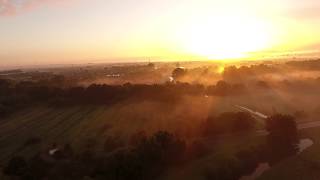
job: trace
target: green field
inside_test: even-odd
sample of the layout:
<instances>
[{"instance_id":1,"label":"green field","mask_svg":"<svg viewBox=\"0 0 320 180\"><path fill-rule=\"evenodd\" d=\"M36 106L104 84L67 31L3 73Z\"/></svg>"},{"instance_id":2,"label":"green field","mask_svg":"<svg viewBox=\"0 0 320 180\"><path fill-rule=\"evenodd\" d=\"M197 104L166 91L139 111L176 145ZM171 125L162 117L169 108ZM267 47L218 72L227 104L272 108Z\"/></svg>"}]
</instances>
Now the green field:
<instances>
[{"instance_id":1,"label":"green field","mask_svg":"<svg viewBox=\"0 0 320 180\"><path fill-rule=\"evenodd\" d=\"M153 133L160 130L165 130L176 133L187 141L192 141L195 136L199 135L199 127L208 116L211 113L215 110L215 105L212 105L212 100L200 101L192 99L187 99L186 102L181 102L177 104L170 104L158 102L151 102L147 101L134 104L125 102L111 106L84 106L55 108L46 106L30 107L12 115L0 121L0 167L4 165L8 160L14 156L20 155L27 158L34 156L36 153L46 151L55 143L59 145L63 145L67 143L71 144L73 148L79 151L83 150L88 140L93 140L97 143L96 150L103 147L103 145L108 136L120 137L124 141L128 141L132 134L142 130L149 134ZM203 140L210 149L209 155L186 164L179 168L169 172L165 175L165 179L175 179L179 178L188 179L193 179L196 177L201 180L206 169L213 166L217 160L232 159L237 151L248 148L260 142L260 138L248 135L235 137L229 136L224 137L223 141L215 142ZM32 138L42 139L40 143L25 145ZM233 108L229 106L229 109L225 108L225 111L229 111ZM223 111L223 109L218 109L218 111Z\"/></svg>"},{"instance_id":2,"label":"green field","mask_svg":"<svg viewBox=\"0 0 320 180\"><path fill-rule=\"evenodd\" d=\"M142 130L149 134L153 133L159 130L165 130L177 133L187 140L191 140L198 132L199 125L206 119L208 115L215 111L221 112L233 110L227 103L223 103L224 106L217 106L218 102L212 103L212 100L202 101L191 100L189 99L184 102L170 105L159 102L149 102L131 103L125 102L110 106L86 106L66 107L56 108L44 106L32 107L25 109L0 121L0 167L13 156L21 155L27 158L32 156L38 152L46 150L54 143L61 145L68 143L72 145L77 151L81 151L89 140L94 140L97 144L96 149L102 148L104 143L108 136L114 136L119 137L124 141L128 141L132 134ZM222 140L217 142L205 141L207 146L210 148L210 153L206 156L187 163L180 167L167 172L164 179L205 179L204 175L209 169L214 169L216 165L230 160L235 159L235 154L241 150L245 150L264 142L264 137L258 136L247 135L245 136L225 136ZM302 137L309 137L313 139L315 144L300 155L282 161L273 167L262 176L261 179L317 179L320 175L320 128L314 128L301 131ZM40 143L26 145L27 141L33 138L41 139Z\"/></svg>"},{"instance_id":3,"label":"green field","mask_svg":"<svg viewBox=\"0 0 320 180\"><path fill-rule=\"evenodd\" d=\"M53 143L62 144L69 143L74 147L78 149L84 146L89 139L96 141L98 147L103 144L107 136L113 136L120 137L123 141L127 141L131 135L139 131L145 131L148 135L159 130L166 130L180 134L185 137L193 135L200 123L207 118L210 107L201 104L202 108L193 111L192 107L185 103L170 106L157 102L143 102L134 104L126 103L118 104L111 106L88 106L63 108L35 107L23 110L7 118L0 121L0 162L2 163L6 161L14 155L21 155L29 157L40 150L50 147ZM32 138L36 138L41 139L41 143L34 145L24 146L25 143Z\"/></svg>"}]
</instances>

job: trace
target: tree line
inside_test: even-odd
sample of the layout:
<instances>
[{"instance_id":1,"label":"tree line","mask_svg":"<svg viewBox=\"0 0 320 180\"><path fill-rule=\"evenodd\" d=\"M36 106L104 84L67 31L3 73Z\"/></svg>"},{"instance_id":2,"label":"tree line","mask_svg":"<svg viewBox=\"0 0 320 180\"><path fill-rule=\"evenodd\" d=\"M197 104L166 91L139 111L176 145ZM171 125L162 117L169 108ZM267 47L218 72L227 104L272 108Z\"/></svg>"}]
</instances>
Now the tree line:
<instances>
[{"instance_id":1,"label":"tree line","mask_svg":"<svg viewBox=\"0 0 320 180\"><path fill-rule=\"evenodd\" d=\"M0 118L24 107L28 107L35 104L44 103L55 106L85 105L89 104L106 105L111 105L125 100L134 102L147 100L160 101L171 103L178 102L182 97L188 95L207 96L222 96L237 95L246 93L246 86L239 84L230 84L224 81L217 82L216 85L206 86L197 84L181 83L180 82L148 85L146 84L132 84L128 83L121 85L93 84L87 87L79 86L59 86L56 84L51 85L47 83L34 82L28 81L17 82L0 79Z\"/></svg>"}]
</instances>

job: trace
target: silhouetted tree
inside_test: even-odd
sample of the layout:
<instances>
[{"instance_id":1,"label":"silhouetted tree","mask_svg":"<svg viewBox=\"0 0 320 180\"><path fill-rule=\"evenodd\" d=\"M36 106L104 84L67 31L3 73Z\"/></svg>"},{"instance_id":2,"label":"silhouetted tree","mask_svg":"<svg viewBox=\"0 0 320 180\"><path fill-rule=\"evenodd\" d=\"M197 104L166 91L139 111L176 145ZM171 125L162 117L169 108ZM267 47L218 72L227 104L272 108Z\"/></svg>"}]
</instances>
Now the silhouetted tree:
<instances>
[{"instance_id":1,"label":"silhouetted tree","mask_svg":"<svg viewBox=\"0 0 320 180\"><path fill-rule=\"evenodd\" d=\"M216 85L215 93L219 95L228 95L226 94L230 93L231 89L231 86L227 83L224 81L218 81Z\"/></svg>"},{"instance_id":2,"label":"silhouetted tree","mask_svg":"<svg viewBox=\"0 0 320 180\"><path fill-rule=\"evenodd\" d=\"M173 77L175 81L177 81L181 80L181 78L185 76L187 72L186 69L185 69L181 67L177 67L177 68L173 70L172 74L172 78Z\"/></svg>"},{"instance_id":3,"label":"silhouetted tree","mask_svg":"<svg viewBox=\"0 0 320 180\"><path fill-rule=\"evenodd\" d=\"M270 148L270 155L276 160L283 157L295 154L297 151L298 137L297 126L293 116L287 115L277 114L270 117L266 120L266 128L269 133L268 136L267 140L268 144L268 148Z\"/></svg>"}]
</instances>

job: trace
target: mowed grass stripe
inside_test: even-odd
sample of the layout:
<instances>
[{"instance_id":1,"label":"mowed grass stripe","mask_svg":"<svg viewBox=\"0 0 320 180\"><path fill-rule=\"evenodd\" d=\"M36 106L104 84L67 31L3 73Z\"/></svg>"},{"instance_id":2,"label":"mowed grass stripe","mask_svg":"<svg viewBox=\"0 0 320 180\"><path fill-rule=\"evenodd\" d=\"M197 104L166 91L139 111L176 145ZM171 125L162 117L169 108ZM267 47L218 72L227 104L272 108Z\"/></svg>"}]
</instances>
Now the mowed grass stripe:
<instances>
[{"instance_id":1,"label":"mowed grass stripe","mask_svg":"<svg viewBox=\"0 0 320 180\"><path fill-rule=\"evenodd\" d=\"M114 106L110 107L111 106L106 106L101 109L101 112L97 113L98 114L94 117L92 117L92 120L86 126L81 128L78 134L80 138L78 139L85 139L98 138L101 133L102 128L107 125L113 126L113 122L111 122L110 114L110 111L114 113L115 113L114 108L115 108ZM112 118L112 121L114 121L114 118ZM75 142L77 141L76 139Z\"/></svg>"},{"instance_id":2,"label":"mowed grass stripe","mask_svg":"<svg viewBox=\"0 0 320 180\"><path fill-rule=\"evenodd\" d=\"M103 127L107 124L99 121L102 119L105 121L104 116L105 118L106 109L108 109L108 107L104 106L97 109L96 109L92 115L90 115L90 120L88 121L83 121L84 123L76 129L76 131L70 136L73 146L78 147L83 147L84 144L90 139L98 139L97 143L99 144L100 143L104 141L99 135L100 135L105 132L102 131Z\"/></svg>"},{"instance_id":3,"label":"mowed grass stripe","mask_svg":"<svg viewBox=\"0 0 320 180\"><path fill-rule=\"evenodd\" d=\"M8 139L13 139L10 137L14 137L22 133L24 133L24 135L31 135L24 132L33 132L36 136L37 129L38 127L46 124L50 122L50 120L51 120L57 117L59 114L52 109L49 109L46 113L36 114L37 112L36 111L34 117L29 119L27 123L23 123L23 124L24 125L20 126L14 130L11 130L11 132L0 138L0 142L1 144L3 140L4 141Z\"/></svg>"},{"instance_id":4,"label":"mowed grass stripe","mask_svg":"<svg viewBox=\"0 0 320 180\"><path fill-rule=\"evenodd\" d=\"M29 111L29 113L24 116L16 115L18 116L12 116L8 119L5 119L6 123L1 126L0 127L0 136L13 132L13 131L21 128L33 121L34 121L34 119L39 117L51 111L50 109L46 108L39 108Z\"/></svg>"},{"instance_id":5,"label":"mowed grass stripe","mask_svg":"<svg viewBox=\"0 0 320 180\"><path fill-rule=\"evenodd\" d=\"M6 162L8 160L12 157L17 154L21 154L23 153L19 153L25 149L21 149L22 146L30 136L26 135L28 134L22 134L24 135L20 135L17 139L13 141L13 144L7 148L3 150L2 149L2 153L0 156L0 163ZM54 111L52 111L52 114L56 116L51 117L54 119L59 120L59 122L64 121L70 117L74 114L78 112L76 111L72 111L68 110L69 112L67 113L62 111L60 112L62 113L57 116L58 113ZM49 139L43 138L43 135L42 138L42 146L48 146L52 141ZM37 148L33 148L33 154L37 152ZM49 125L47 123L43 123L43 126ZM64 116L68 115L67 114L69 115L66 117L63 117ZM63 116L61 117L60 117L61 115Z\"/></svg>"},{"instance_id":6,"label":"mowed grass stripe","mask_svg":"<svg viewBox=\"0 0 320 180\"><path fill-rule=\"evenodd\" d=\"M77 107L73 107L75 108L69 108L66 110L59 109L59 113L60 112L62 113L58 116L56 116L52 122L44 125L40 130L39 133L43 139L45 144L49 145L49 143L53 142L51 138L57 133L61 127L61 125L65 123L70 120L70 118L81 111L81 108Z\"/></svg>"},{"instance_id":7,"label":"mowed grass stripe","mask_svg":"<svg viewBox=\"0 0 320 180\"><path fill-rule=\"evenodd\" d=\"M79 111L71 116L68 120L61 124L59 124L59 127L51 134L54 136L50 137L51 140L61 141L65 143L72 143L68 141L70 140L69 139L67 135L73 128L77 128L77 127L82 121L87 120L91 120L87 118L90 114L94 112L94 108L92 107L84 107L86 108L81 108L81 111Z\"/></svg>"},{"instance_id":8,"label":"mowed grass stripe","mask_svg":"<svg viewBox=\"0 0 320 180\"><path fill-rule=\"evenodd\" d=\"M0 137L0 144L9 139L13 139L11 138L14 137L22 133L23 132L27 131L33 126L37 124L40 124L38 123L43 120L42 119L41 117L46 116L50 116L51 113L53 115L51 110L49 111L44 112L46 113L42 113L38 114L38 112L34 112L34 116L27 119L29 120L25 121L19 126L15 128L10 129L10 130L11 131L7 132Z\"/></svg>"},{"instance_id":9,"label":"mowed grass stripe","mask_svg":"<svg viewBox=\"0 0 320 180\"><path fill-rule=\"evenodd\" d=\"M32 108L30 108L19 111L7 117L1 119L0 124L0 130L3 127L5 127L10 124L12 124L12 120L21 119L25 118L32 115L32 114L36 107Z\"/></svg>"},{"instance_id":10,"label":"mowed grass stripe","mask_svg":"<svg viewBox=\"0 0 320 180\"><path fill-rule=\"evenodd\" d=\"M39 124L37 128L36 126L37 131L37 135L43 138L43 139L47 139L46 138L50 132L51 131L55 129L59 126L59 124L63 123L65 121L69 121L67 120L79 111L79 108L77 107L75 108L57 109L53 109L53 114L54 114L53 118L45 119L46 123Z\"/></svg>"},{"instance_id":11,"label":"mowed grass stripe","mask_svg":"<svg viewBox=\"0 0 320 180\"><path fill-rule=\"evenodd\" d=\"M2 159L2 162L9 160L13 155L22 155L27 158L31 157L41 150L41 148L49 146L54 142L61 143L71 143L69 136L75 137L71 131L75 128L76 130L78 124L84 121L90 121L91 117L95 115L96 111L96 107L77 107L79 108L74 108L63 111L61 114L54 118L59 121L50 120L51 123L47 123L39 129L37 129L37 134L41 136L44 143L40 144L27 147L23 149L18 149L22 146L17 146L10 149L13 149L20 150L13 153L14 154L9 154L6 159ZM53 114L59 114L55 111L53 111ZM26 141L21 141L21 145ZM62 145L64 144L59 144Z\"/></svg>"},{"instance_id":12,"label":"mowed grass stripe","mask_svg":"<svg viewBox=\"0 0 320 180\"><path fill-rule=\"evenodd\" d=\"M18 132L9 138L8 138L1 142L1 144L3 143L7 145L7 148L0 150L0 160L3 157L9 158L15 154L26 141L29 137L36 136L42 138L44 137L37 135L40 135L39 130L39 126L47 126L51 119L52 120L57 120L64 119L59 116L66 115L67 113L59 110L60 113L55 112L57 111L52 110L52 111L48 113L51 115L46 115L47 120L44 120L38 121L39 117L34 123L31 124L34 126L30 126ZM45 139L42 139L42 142L45 142ZM68 113L70 113L74 112L73 111L69 112Z\"/></svg>"},{"instance_id":13,"label":"mowed grass stripe","mask_svg":"<svg viewBox=\"0 0 320 180\"><path fill-rule=\"evenodd\" d=\"M80 121L75 127L71 129L67 132L68 134L67 136L70 142L71 143L75 146L77 146L84 143L82 142L88 139L86 136L83 136L84 133L83 133L92 123L96 123L94 122L97 118L97 117L101 116L105 109L103 108L105 107L94 107L94 109L86 116L84 120ZM90 132L93 134L98 133L95 131Z\"/></svg>"},{"instance_id":14,"label":"mowed grass stripe","mask_svg":"<svg viewBox=\"0 0 320 180\"><path fill-rule=\"evenodd\" d=\"M59 115L54 118L54 120L51 120L50 123L46 123L38 129L37 128L37 133L42 140L42 142L40 145L36 145L26 148L22 149L19 153L18 151L17 154L21 154L25 156L32 157L35 153L39 152L40 148L48 148L54 142L56 142L56 139L52 138L56 135L58 129L62 128L59 126L65 122L71 121L70 120L70 119L80 112L82 112L82 108L77 107L75 108L70 108L66 109L63 111L60 109L55 109L55 113Z\"/></svg>"}]
</instances>

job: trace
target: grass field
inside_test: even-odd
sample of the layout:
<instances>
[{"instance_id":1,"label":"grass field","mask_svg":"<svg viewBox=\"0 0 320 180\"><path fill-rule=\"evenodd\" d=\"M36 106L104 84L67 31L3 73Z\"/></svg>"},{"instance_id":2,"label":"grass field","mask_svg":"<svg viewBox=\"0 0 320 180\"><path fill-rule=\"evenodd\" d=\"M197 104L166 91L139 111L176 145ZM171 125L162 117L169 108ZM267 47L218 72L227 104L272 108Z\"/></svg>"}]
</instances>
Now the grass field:
<instances>
[{"instance_id":1,"label":"grass field","mask_svg":"<svg viewBox=\"0 0 320 180\"><path fill-rule=\"evenodd\" d=\"M128 141L132 134L144 130L148 135L160 130L166 130L178 134L187 140L192 141L194 136L198 133L200 124L212 113L215 111L221 112L226 111L236 110L226 102L221 106L217 106L222 101L213 103L211 99L204 98L199 100L187 99L177 104L170 104L158 102L151 102L147 101L133 104L125 102L110 106L85 106L54 108L45 106L41 107L30 107L0 121L0 168L11 158L17 155L21 155L27 158L32 157L37 152L46 150L54 144L63 145L67 143L71 144L74 149L81 151L89 140L94 140L97 144L96 149L102 148L107 136L114 136L119 137L124 141ZM242 149L249 148L261 140L253 136L237 137L227 136L220 142L206 142L206 145L211 148L209 155L191 162L165 175L165 179L191 179L198 177L197 179L202 179L207 168L212 168L216 161L234 158L235 152ZM41 139L41 143L29 144L25 144L32 139Z\"/></svg>"},{"instance_id":2,"label":"grass field","mask_svg":"<svg viewBox=\"0 0 320 180\"><path fill-rule=\"evenodd\" d=\"M55 108L45 106L32 107L23 110L7 118L0 121L0 169L8 159L16 155L21 155L25 157L31 157L39 151L46 150L54 143L62 145L66 143L70 144L79 151L84 147L88 140L95 140L97 144L96 148L102 148L107 136L113 136L120 137L123 141L127 141L133 133L144 130L148 135L159 130L165 130L177 133L187 139L192 137L199 132L197 127L211 114L219 112L236 110L231 106L229 106L234 103L224 99L213 99L203 98L201 99L187 99L177 104L170 104L158 102L152 102L146 101L133 104L126 102L121 103L110 106L83 106ZM165 179L204 179L204 175L208 169L213 169L215 165L230 159L235 159L235 153L241 150L244 150L263 142L263 137L249 136L227 136L220 142L207 142L207 146L211 148L209 155L191 162L169 172L165 175ZM269 172L268 170L260 179L279 179L277 178L302 179L305 175L309 179L316 179L320 176L320 133L320 128L315 128L302 131L302 135L314 139L315 145L298 156L287 159L276 165ZM26 145L27 141L33 138L41 139L40 143Z\"/></svg>"},{"instance_id":3,"label":"grass field","mask_svg":"<svg viewBox=\"0 0 320 180\"><path fill-rule=\"evenodd\" d=\"M191 136L196 131L196 127L206 119L210 111L210 107L208 103L204 102L195 105L202 108L194 109L187 103L180 103L176 105L169 106L159 102L141 102L133 104L127 103L118 104L111 106L89 106L62 108L38 107L28 108L0 121L0 162L2 163L6 161L14 155L21 155L29 157L43 148L47 148L54 143L61 144L69 143L77 149L83 147L89 139L96 141L98 149L103 144L107 136L114 136L119 137L124 141L128 140L131 135L139 131L145 131L148 135L159 130L166 130L178 133L186 137ZM41 139L41 143L30 145L25 145L28 140L33 138Z\"/></svg>"}]
</instances>

